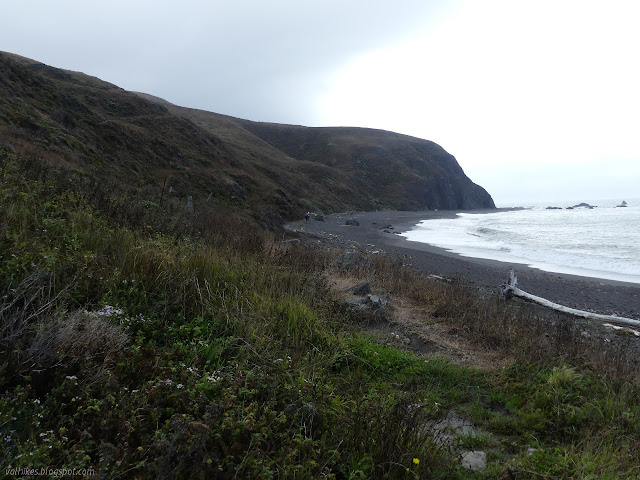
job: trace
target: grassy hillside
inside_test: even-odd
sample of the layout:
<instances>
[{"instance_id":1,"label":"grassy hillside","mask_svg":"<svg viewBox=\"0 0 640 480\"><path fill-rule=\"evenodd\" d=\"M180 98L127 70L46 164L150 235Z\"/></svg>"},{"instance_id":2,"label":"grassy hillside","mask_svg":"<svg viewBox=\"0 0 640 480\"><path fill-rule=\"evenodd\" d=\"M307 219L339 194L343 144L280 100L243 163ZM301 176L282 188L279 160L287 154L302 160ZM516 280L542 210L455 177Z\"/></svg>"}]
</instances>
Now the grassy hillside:
<instances>
[{"instance_id":1,"label":"grassy hillside","mask_svg":"<svg viewBox=\"0 0 640 480\"><path fill-rule=\"evenodd\" d=\"M287 211L293 203L269 203L271 184L253 184L246 169L246 190L233 175L259 151L281 152L283 163L292 161L278 126L245 125L245 141L233 133L239 120L220 117L216 134L158 105L86 76L48 69L25 61L0 63L0 345L0 459L7 478L29 476L28 469L72 477L129 478L376 479L391 478L478 479L637 478L640 474L640 387L637 382L637 360L598 338L582 336L569 317L546 317L520 303L506 303L453 281L443 282L404 267L402 261L377 255L350 272L331 267L339 252L283 240L246 218L253 201L264 201L265 213ZM392 316L402 307L419 314L425 325L440 325L500 360L481 369L462 366L436 355L419 354L373 336L375 328L395 329ZM375 291L390 294L391 308L363 312L346 306L336 284L352 284L367 280ZM194 189L203 196L216 181L216 204L198 204L193 214L185 215L183 196L168 193L168 187ZM463 451L486 451L487 469L474 473L460 464ZM447 434L441 423L452 416L473 423L475 433ZM212 160L228 163L229 174L207 177ZM311 150L300 165L321 163ZM312 144L319 131L302 130Z\"/></svg>"},{"instance_id":2,"label":"grassy hillside","mask_svg":"<svg viewBox=\"0 0 640 480\"><path fill-rule=\"evenodd\" d=\"M0 53L0 138L18 153L37 153L56 163L80 170L97 179L112 178L135 194L139 201L158 203L168 195L184 200L191 194L199 206L207 201L232 207L270 226L275 226L285 218L298 218L306 211L330 212L357 209L492 208L493 203L489 195L466 177L453 157L431 142L382 131L350 129L319 129L255 123L211 113L180 108L149 96L137 95L87 75L62 70L8 54Z\"/></svg>"},{"instance_id":3,"label":"grassy hillside","mask_svg":"<svg viewBox=\"0 0 640 480\"><path fill-rule=\"evenodd\" d=\"M481 298L459 286L426 278L390 259L372 258L370 264L348 274L330 269L330 261L339 253L279 242L273 235L241 221L230 211L200 212L188 218L167 206L152 210L123 198L115 200L82 173L51 166L0 147L0 283L0 455L4 468L46 468L94 472L103 478L487 478L637 478L640 468L636 452L640 444L640 388L630 380L634 364L616 352L572 333L569 323L541 324L528 310ZM393 348L364 333L372 323L388 322L384 310L372 316L343 307L328 281L343 277L348 281L369 280L373 287L425 309L428 321L443 321L487 349L502 352L513 360L499 368L480 371ZM452 412L471 419L480 433L457 437L454 443L441 443L443 433L435 426ZM487 450L488 469L474 474L459 465L461 450Z\"/></svg>"},{"instance_id":4,"label":"grassy hillside","mask_svg":"<svg viewBox=\"0 0 640 480\"><path fill-rule=\"evenodd\" d=\"M225 135L225 139L241 149L246 149L256 156L277 157L283 154L296 161L289 169L301 168L302 173L313 180L305 203L316 209L316 203L325 201L325 191L329 193L332 202L342 202L345 208L349 198L354 209L390 208L395 209L458 209L495 208L494 203L486 191L468 179L453 156L433 142L381 130L339 127L314 128L298 126L253 122L203 111L178 107L161 101L171 112L189 119L207 131Z\"/></svg>"}]
</instances>

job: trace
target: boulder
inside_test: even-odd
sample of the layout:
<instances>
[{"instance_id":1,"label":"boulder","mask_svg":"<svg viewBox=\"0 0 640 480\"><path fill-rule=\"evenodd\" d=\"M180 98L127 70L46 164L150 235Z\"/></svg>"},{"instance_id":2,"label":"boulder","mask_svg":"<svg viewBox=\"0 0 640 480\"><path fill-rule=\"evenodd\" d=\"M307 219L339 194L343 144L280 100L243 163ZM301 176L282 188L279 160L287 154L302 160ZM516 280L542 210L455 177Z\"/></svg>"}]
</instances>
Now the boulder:
<instances>
[{"instance_id":1,"label":"boulder","mask_svg":"<svg viewBox=\"0 0 640 480\"><path fill-rule=\"evenodd\" d=\"M462 454L461 467L477 472L487 469L487 453L480 451L469 451Z\"/></svg>"},{"instance_id":2,"label":"boulder","mask_svg":"<svg viewBox=\"0 0 640 480\"><path fill-rule=\"evenodd\" d=\"M344 307L349 308L353 310L363 310L368 308L368 299L366 298L358 298L354 299L347 299L343 304Z\"/></svg>"},{"instance_id":3,"label":"boulder","mask_svg":"<svg viewBox=\"0 0 640 480\"><path fill-rule=\"evenodd\" d=\"M345 224L347 225L354 226L358 226L360 225L358 221L354 218L346 220Z\"/></svg>"},{"instance_id":4,"label":"boulder","mask_svg":"<svg viewBox=\"0 0 640 480\"><path fill-rule=\"evenodd\" d=\"M371 293L371 290L369 282L364 282L357 285L353 286L350 290L351 293L355 295L359 295L363 296Z\"/></svg>"},{"instance_id":5,"label":"boulder","mask_svg":"<svg viewBox=\"0 0 640 480\"><path fill-rule=\"evenodd\" d=\"M369 294L367 296L367 303L371 305L372 308L376 309L383 308L387 305L387 301L377 295Z\"/></svg>"}]
</instances>

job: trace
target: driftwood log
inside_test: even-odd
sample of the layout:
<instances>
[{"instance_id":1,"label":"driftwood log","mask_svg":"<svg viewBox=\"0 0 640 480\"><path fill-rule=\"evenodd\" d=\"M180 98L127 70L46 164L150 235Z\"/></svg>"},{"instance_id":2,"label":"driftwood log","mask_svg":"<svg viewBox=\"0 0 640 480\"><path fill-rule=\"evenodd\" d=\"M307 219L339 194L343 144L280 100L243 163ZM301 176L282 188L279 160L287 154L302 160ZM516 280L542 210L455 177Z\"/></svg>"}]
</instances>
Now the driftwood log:
<instances>
[{"instance_id":1,"label":"driftwood log","mask_svg":"<svg viewBox=\"0 0 640 480\"><path fill-rule=\"evenodd\" d=\"M596 320L607 321L613 324L640 327L640 320L616 316L617 315L604 315L575 309L560 305L540 297L528 293L517 287L517 277L512 269L507 283L502 285L502 292L506 299L510 299L514 295L534 302L551 309L579 317Z\"/></svg>"}]
</instances>

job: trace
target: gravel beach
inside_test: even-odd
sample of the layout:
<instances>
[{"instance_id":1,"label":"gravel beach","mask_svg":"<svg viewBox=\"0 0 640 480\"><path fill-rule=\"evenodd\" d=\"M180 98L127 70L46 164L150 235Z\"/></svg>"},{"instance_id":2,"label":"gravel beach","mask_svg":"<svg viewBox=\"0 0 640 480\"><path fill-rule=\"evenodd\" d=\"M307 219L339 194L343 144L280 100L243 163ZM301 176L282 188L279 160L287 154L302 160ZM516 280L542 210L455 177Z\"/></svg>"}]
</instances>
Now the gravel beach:
<instances>
[{"instance_id":1,"label":"gravel beach","mask_svg":"<svg viewBox=\"0 0 640 480\"><path fill-rule=\"evenodd\" d=\"M516 271L520 289L562 305L592 312L640 319L640 284L629 283L541 271L522 264L512 264L492 260L464 257L424 243L408 241L398 234L413 228L419 221L438 218L454 218L459 211L427 211L419 212L381 211L376 212L350 212L325 216L323 221L314 220L294 222L287 225L288 230L308 235L307 240L315 243L350 248L359 247L371 253L376 252L402 256L405 264L411 265L429 274L447 277L455 277L483 288L496 289L507 280L511 267ZM346 225L347 220L356 220L359 225ZM464 212L480 214L497 210Z\"/></svg>"}]
</instances>

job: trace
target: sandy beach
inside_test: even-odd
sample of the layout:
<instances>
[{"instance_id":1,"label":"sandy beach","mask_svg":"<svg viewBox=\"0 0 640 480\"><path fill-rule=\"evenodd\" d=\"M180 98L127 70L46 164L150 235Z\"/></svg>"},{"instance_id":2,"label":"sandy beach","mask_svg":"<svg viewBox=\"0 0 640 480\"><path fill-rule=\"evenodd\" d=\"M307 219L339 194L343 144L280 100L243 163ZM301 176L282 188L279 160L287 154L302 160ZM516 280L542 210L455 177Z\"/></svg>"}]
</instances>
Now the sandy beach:
<instances>
[{"instance_id":1,"label":"sandy beach","mask_svg":"<svg viewBox=\"0 0 640 480\"><path fill-rule=\"evenodd\" d=\"M287 230L307 234L309 240L315 243L363 249L371 253L375 252L401 256L405 264L415 267L429 274L458 279L481 288L496 289L507 280L511 267L516 271L520 288L532 294L566 306L603 314L614 314L640 320L640 284L629 283L541 271L522 264L515 264L484 259L464 257L424 243L409 241L398 234L413 228L419 221L438 218L454 218L458 211L426 211L420 212L380 211L376 212L350 212L325 216L323 221L312 220L290 223ZM358 226L346 225L348 219L357 219ZM471 211L466 213L482 214L484 211Z\"/></svg>"}]
</instances>

